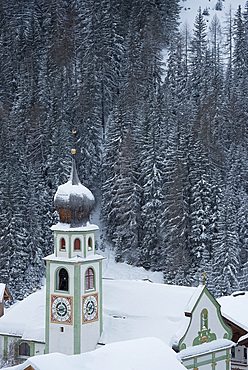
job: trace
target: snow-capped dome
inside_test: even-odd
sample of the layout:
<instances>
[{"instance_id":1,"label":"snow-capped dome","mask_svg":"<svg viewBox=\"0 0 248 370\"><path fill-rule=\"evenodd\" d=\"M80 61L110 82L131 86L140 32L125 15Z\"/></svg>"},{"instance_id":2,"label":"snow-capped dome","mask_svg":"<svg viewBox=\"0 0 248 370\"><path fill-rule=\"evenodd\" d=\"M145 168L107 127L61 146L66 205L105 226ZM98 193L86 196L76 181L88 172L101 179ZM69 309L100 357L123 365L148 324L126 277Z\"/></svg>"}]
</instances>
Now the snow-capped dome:
<instances>
[{"instance_id":1,"label":"snow-capped dome","mask_svg":"<svg viewBox=\"0 0 248 370\"><path fill-rule=\"evenodd\" d=\"M75 227L85 225L89 220L90 214L93 209L95 202L94 197L90 190L81 184L78 177L74 158L72 160L72 167L70 179L67 183L59 186L54 198L54 204L59 214L60 222L70 224L71 227Z\"/></svg>"}]
</instances>

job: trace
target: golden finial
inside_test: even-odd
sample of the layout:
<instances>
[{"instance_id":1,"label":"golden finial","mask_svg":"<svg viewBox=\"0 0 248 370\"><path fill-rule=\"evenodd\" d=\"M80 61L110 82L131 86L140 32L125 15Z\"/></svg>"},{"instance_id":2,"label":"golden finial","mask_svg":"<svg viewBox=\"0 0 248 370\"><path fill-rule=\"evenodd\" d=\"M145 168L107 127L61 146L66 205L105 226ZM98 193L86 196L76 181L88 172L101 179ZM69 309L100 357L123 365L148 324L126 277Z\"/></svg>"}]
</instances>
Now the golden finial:
<instances>
[{"instance_id":1,"label":"golden finial","mask_svg":"<svg viewBox=\"0 0 248 370\"><path fill-rule=\"evenodd\" d=\"M72 148L74 149L71 149L72 156L73 155L77 154L76 153L76 149ZM72 130L72 134L73 132L74 136L77 132L77 130Z\"/></svg>"},{"instance_id":2,"label":"golden finial","mask_svg":"<svg viewBox=\"0 0 248 370\"><path fill-rule=\"evenodd\" d=\"M207 276L206 271L204 271L201 276L203 281L203 285L206 285L206 278Z\"/></svg>"}]
</instances>

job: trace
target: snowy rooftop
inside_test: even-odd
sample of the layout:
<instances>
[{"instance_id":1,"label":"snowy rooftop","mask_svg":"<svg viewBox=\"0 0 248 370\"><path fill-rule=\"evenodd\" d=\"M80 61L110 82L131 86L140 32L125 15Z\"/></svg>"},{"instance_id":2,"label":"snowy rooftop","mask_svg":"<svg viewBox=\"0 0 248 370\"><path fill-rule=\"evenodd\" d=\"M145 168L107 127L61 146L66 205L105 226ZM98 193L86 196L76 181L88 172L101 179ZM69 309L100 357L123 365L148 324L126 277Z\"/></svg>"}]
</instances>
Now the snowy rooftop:
<instances>
[{"instance_id":1,"label":"snowy rooftop","mask_svg":"<svg viewBox=\"0 0 248 370\"><path fill-rule=\"evenodd\" d=\"M5 289L6 285L2 283L0 283L0 303L3 301Z\"/></svg>"},{"instance_id":2,"label":"snowy rooftop","mask_svg":"<svg viewBox=\"0 0 248 370\"><path fill-rule=\"evenodd\" d=\"M69 181L64 184L60 185L58 188L54 198L55 204L57 199L57 198L61 198L62 202L67 202L70 200L70 196L73 194L80 198L87 198L92 201L94 202L95 200L93 195L91 191L83 185L81 183L78 177L75 160L76 159L72 158L72 162L71 173Z\"/></svg>"},{"instance_id":3,"label":"snowy rooftop","mask_svg":"<svg viewBox=\"0 0 248 370\"><path fill-rule=\"evenodd\" d=\"M144 338L139 340L110 344L94 351L78 355L68 356L58 353L33 357L28 360L23 364L15 367L12 369L21 370L31 365L36 370L52 370L55 368L62 370L72 369L70 370L116 370L118 367L118 370L152 370L150 369L162 370L166 369L181 370L186 368L176 359L176 354L174 351L161 341L155 338Z\"/></svg>"},{"instance_id":4,"label":"snowy rooftop","mask_svg":"<svg viewBox=\"0 0 248 370\"><path fill-rule=\"evenodd\" d=\"M70 180L64 184L59 186L55 195L54 200L54 204L59 214L60 220L63 223L68 224L68 226L75 227L85 225L89 222L90 216L95 204L95 199L91 191L83 185L81 184L77 174L75 159L72 157L72 164Z\"/></svg>"},{"instance_id":5,"label":"snowy rooftop","mask_svg":"<svg viewBox=\"0 0 248 370\"><path fill-rule=\"evenodd\" d=\"M0 318L0 333L5 333L23 337L23 339L38 341L44 341L44 319L45 297L45 289L37 292L30 295L22 301L18 302L5 311L5 315Z\"/></svg>"},{"instance_id":6,"label":"snowy rooftop","mask_svg":"<svg viewBox=\"0 0 248 370\"><path fill-rule=\"evenodd\" d=\"M161 284L157 284L141 281L127 281L109 280L103 282L104 306L104 330L100 341L106 343L152 336L160 339L170 346L177 341L185 331L189 323L189 318L184 315L185 312L191 299L198 288L184 287Z\"/></svg>"},{"instance_id":7,"label":"snowy rooftop","mask_svg":"<svg viewBox=\"0 0 248 370\"><path fill-rule=\"evenodd\" d=\"M80 231L78 232L87 231L94 231L99 229L99 227L97 225L91 224L88 222L86 225L86 226L73 227L72 228L70 224L64 223L59 222L51 227L51 230L56 231L65 231L63 232L72 231Z\"/></svg>"},{"instance_id":8,"label":"snowy rooftop","mask_svg":"<svg viewBox=\"0 0 248 370\"><path fill-rule=\"evenodd\" d=\"M126 340L148 337L157 337L170 346L178 340L185 331L189 323L189 318L184 316L184 312L188 310L189 303L192 306L192 299L197 300L198 296L196 292L200 293L199 288L173 286L162 284L158 284L142 281L108 280L103 280L104 330L100 342L106 344ZM6 310L6 314L0 319L0 333L16 335L28 340L44 342L45 290L32 294L22 301L17 303L10 308Z\"/></svg>"},{"instance_id":9,"label":"snowy rooftop","mask_svg":"<svg viewBox=\"0 0 248 370\"><path fill-rule=\"evenodd\" d=\"M177 355L177 357L180 361L180 359L194 356L198 356L201 354L210 353L214 350L215 352L222 349L226 349L231 347L236 344L235 343L229 340L225 339L218 339L207 343L203 343L199 346L195 346L189 347L181 351Z\"/></svg>"},{"instance_id":10,"label":"snowy rooftop","mask_svg":"<svg viewBox=\"0 0 248 370\"><path fill-rule=\"evenodd\" d=\"M229 296L225 296L221 297L217 300L221 306L221 311L223 316L235 323L239 326L247 331L248 331L248 317L247 313L248 307L248 292L234 292L233 294Z\"/></svg>"},{"instance_id":11,"label":"snowy rooftop","mask_svg":"<svg viewBox=\"0 0 248 370\"><path fill-rule=\"evenodd\" d=\"M75 194L80 197L86 197L93 201L94 201L94 197L91 191L79 182L80 183L74 184L73 184L72 180L70 180L64 184L59 186L57 191L55 195L55 200L59 197L60 199L61 197L63 201L69 201L69 199L71 194Z\"/></svg>"}]
</instances>

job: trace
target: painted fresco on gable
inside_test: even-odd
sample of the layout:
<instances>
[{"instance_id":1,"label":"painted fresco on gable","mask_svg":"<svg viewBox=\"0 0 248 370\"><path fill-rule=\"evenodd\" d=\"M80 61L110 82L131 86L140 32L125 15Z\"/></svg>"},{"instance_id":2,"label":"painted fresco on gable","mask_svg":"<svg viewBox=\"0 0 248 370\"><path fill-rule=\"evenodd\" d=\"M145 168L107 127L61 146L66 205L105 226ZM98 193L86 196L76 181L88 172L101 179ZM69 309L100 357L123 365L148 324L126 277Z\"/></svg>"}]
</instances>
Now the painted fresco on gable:
<instances>
[{"instance_id":1,"label":"painted fresco on gable","mask_svg":"<svg viewBox=\"0 0 248 370\"><path fill-rule=\"evenodd\" d=\"M210 328L208 328L208 310L205 308L201 311L200 323L201 327L199 332L198 330L198 335L193 341L193 346L201 344L206 342L210 342L214 340L216 340L216 334L212 333Z\"/></svg>"}]
</instances>

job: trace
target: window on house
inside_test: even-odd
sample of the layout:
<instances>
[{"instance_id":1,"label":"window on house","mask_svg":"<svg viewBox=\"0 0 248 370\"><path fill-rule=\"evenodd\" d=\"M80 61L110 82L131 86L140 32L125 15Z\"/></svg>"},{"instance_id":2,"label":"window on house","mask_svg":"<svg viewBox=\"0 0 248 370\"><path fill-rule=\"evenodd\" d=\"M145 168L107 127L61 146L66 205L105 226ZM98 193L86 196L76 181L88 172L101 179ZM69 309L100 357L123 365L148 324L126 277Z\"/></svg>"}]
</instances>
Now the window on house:
<instances>
[{"instance_id":1,"label":"window on house","mask_svg":"<svg viewBox=\"0 0 248 370\"><path fill-rule=\"evenodd\" d=\"M81 248L81 246L80 239L76 238L74 241L74 250L80 250Z\"/></svg>"},{"instance_id":2,"label":"window on house","mask_svg":"<svg viewBox=\"0 0 248 370\"><path fill-rule=\"evenodd\" d=\"M94 287L94 272L92 268L88 268L85 275L85 288L86 290L90 290L94 289L95 285Z\"/></svg>"},{"instance_id":3,"label":"window on house","mask_svg":"<svg viewBox=\"0 0 248 370\"><path fill-rule=\"evenodd\" d=\"M19 346L19 356L28 357L30 356L30 347L28 343L24 342L22 342Z\"/></svg>"},{"instance_id":4,"label":"window on house","mask_svg":"<svg viewBox=\"0 0 248 370\"><path fill-rule=\"evenodd\" d=\"M58 269L57 278L57 289L60 290L64 291L68 291L68 281L69 279L67 270L63 268L62 267L59 271Z\"/></svg>"},{"instance_id":5,"label":"window on house","mask_svg":"<svg viewBox=\"0 0 248 370\"><path fill-rule=\"evenodd\" d=\"M205 309L203 309L201 313L201 330L205 330L208 329L208 311Z\"/></svg>"},{"instance_id":6,"label":"window on house","mask_svg":"<svg viewBox=\"0 0 248 370\"><path fill-rule=\"evenodd\" d=\"M60 248L61 250L65 250L65 239L63 238L61 238L60 243Z\"/></svg>"}]
</instances>

